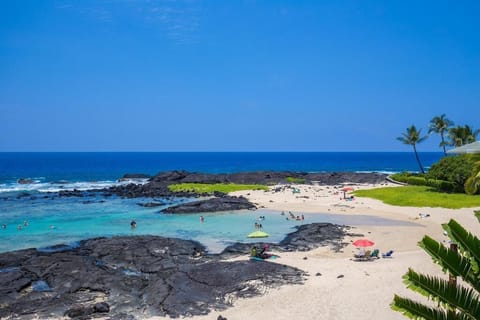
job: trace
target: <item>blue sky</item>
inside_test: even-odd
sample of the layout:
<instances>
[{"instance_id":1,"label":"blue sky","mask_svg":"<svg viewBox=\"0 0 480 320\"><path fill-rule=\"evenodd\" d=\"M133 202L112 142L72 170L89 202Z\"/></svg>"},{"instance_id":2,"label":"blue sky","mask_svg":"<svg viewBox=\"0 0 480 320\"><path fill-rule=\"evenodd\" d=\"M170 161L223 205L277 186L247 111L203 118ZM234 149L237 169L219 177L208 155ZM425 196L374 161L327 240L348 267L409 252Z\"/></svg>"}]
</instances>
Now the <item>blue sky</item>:
<instances>
[{"instance_id":1,"label":"blue sky","mask_svg":"<svg viewBox=\"0 0 480 320\"><path fill-rule=\"evenodd\" d=\"M403 145L394 139L413 123L425 132L431 118L444 113L457 124L480 128L480 1L285 1L117 0L0 1L0 151L410 151L411 147ZM418 147L420 151L438 151L439 137L432 136Z\"/></svg>"}]
</instances>

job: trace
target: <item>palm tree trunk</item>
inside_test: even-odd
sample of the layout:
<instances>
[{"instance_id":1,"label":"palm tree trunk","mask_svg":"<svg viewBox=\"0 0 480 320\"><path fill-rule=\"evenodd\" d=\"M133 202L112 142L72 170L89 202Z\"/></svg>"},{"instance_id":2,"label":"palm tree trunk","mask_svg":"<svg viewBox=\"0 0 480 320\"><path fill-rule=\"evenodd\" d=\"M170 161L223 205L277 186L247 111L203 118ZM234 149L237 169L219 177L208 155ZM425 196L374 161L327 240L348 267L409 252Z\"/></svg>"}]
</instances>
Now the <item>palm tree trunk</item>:
<instances>
[{"instance_id":1,"label":"palm tree trunk","mask_svg":"<svg viewBox=\"0 0 480 320\"><path fill-rule=\"evenodd\" d=\"M417 162L418 162L420 169L423 175L424 173L425 175L425 172L423 167L421 163L416 149L416 145L414 144L413 143L413 147Z\"/></svg>"},{"instance_id":2,"label":"palm tree trunk","mask_svg":"<svg viewBox=\"0 0 480 320\"><path fill-rule=\"evenodd\" d=\"M442 132L441 137L442 145L445 157L447 155L446 153L446 149L445 145L444 136Z\"/></svg>"}]
</instances>

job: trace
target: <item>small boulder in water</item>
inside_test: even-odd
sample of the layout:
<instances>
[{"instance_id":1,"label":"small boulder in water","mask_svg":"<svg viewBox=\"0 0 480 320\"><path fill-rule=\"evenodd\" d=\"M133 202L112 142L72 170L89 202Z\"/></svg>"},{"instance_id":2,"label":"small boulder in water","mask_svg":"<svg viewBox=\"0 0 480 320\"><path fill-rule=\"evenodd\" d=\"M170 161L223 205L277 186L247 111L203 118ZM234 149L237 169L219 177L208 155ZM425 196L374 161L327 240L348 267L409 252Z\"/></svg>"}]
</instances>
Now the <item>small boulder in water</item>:
<instances>
[{"instance_id":1,"label":"small boulder in water","mask_svg":"<svg viewBox=\"0 0 480 320\"><path fill-rule=\"evenodd\" d=\"M31 179L27 178L22 178L17 181L20 184L31 184L35 182Z\"/></svg>"}]
</instances>

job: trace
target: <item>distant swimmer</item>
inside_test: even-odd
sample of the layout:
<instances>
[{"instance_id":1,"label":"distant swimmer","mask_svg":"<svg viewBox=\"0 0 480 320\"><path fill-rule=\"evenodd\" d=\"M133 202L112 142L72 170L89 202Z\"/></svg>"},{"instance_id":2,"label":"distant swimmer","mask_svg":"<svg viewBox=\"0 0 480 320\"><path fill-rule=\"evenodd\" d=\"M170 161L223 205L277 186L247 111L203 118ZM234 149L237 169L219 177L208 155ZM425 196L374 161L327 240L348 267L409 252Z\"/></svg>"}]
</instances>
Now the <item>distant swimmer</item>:
<instances>
[{"instance_id":1,"label":"distant swimmer","mask_svg":"<svg viewBox=\"0 0 480 320\"><path fill-rule=\"evenodd\" d=\"M50 225L49 227L50 229L54 229L57 228L53 225Z\"/></svg>"},{"instance_id":2,"label":"distant swimmer","mask_svg":"<svg viewBox=\"0 0 480 320\"><path fill-rule=\"evenodd\" d=\"M134 220L132 220L130 224L132 229L135 229L137 225L136 221Z\"/></svg>"},{"instance_id":3,"label":"distant swimmer","mask_svg":"<svg viewBox=\"0 0 480 320\"><path fill-rule=\"evenodd\" d=\"M23 224L26 228L28 226L28 222L26 219L23 223Z\"/></svg>"},{"instance_id":4,"label":"distant swimmer","mask_svg":"<svg viewBox=\"0 0 480 320\"><path fill-rule=\"evenodd\" d=\"M22 230L22 225L19 224L17 227L17 230Z\"/></svg>"},{"instance_id":5,"label":"distant swimmer","mask_svg":"<svg viewBox=\"0 0 480 320\"><path fill-rule=\"evenodd\" d=\"M204 216L200 216L200 222L204 223L203 222L205 221Z\"/></svg>"},{"instance_id":6,"label":"distant swimmer","mask_svg":"<svg viewBox=\"0 0 480 320\"><path fill-rule=\"evenodd\" d=\"M2 224L2 229L6 229L7 225L6 224Z\"/></svg>"}]
</instances>

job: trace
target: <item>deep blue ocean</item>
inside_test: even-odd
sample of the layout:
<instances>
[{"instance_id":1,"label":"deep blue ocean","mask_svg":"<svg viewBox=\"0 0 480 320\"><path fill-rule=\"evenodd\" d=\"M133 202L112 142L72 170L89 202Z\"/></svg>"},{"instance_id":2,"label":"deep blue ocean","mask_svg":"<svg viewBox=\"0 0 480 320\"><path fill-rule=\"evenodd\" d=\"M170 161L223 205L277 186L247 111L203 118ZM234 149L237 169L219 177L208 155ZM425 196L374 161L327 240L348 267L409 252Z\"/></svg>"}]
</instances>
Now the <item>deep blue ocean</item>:
<instances>
[{"instance_id":1,"label":"deep blue ocean","mask_svg":"<svg viewBox=\"0 0 480 320\"><path fill-rule=\"evenodd\" d=\"M174 170L182 170L211 173L225 173L262 170L285 171L317 172L346 171L385 172L418 171L419 169L413 152L266 152L211 152L193 153L189 152L151 153L107 152L109 153L0 153L0 189L15 182L21 178L29 178L44 182L66 181L75 182L113 181L128 173L143 173L152 175L161 171ZM419 153L422 163L427 168L442 157L442 153L438 152Z\"/></svg>"},{"instance_id":2,"label":"deep blue ocean","mask_svg":"<svg viewBox=\"0 0 480 320\"><path fill-rule=\"evenodd\" d=\"M370 172L385 172L418 171L418 167L413 153L317 153L0 153L0 224L7 226L0 229L0 252L33 247L39 248L61 243L74 244L83 239L102 236L152 234L200 241L212 252L219 252L227 245L237 241L250 242L245 236L253 230L254 223L261 214L267 218L261 223L270 235L268 242L277 242L301 223L326 222L352 225L373 224L378 225L399 223L394 221L366 216L359 212L354 215L333 215L326 213L310 214L305 212L305 221L286 221L279 213L266 210L180 215L161 214L160 210L167 206L191 199L153 199L165 203L164 207L146 208L137 204L153 201L150 199L125 199L115 196L107 197L94 193L79 197L58 197L56 192L63 190L84 190L107 187L121 183L116 181L126 173L143 173L152 175L165 170L183 170L212 173L225 173L262 170L314 172L345 171ZM421 160L426 169L442 157L441 153L420 153ZM138 227L132 231L130 227L130 220L136 220ZM30 184L19 184L18 179L30 179ZM198 222L200 215L204 215L205 223Z\"/></svg>"}]
</instances>

